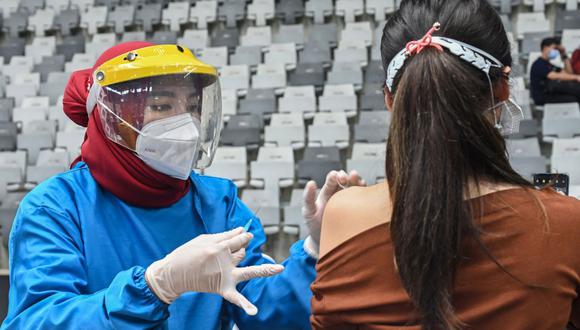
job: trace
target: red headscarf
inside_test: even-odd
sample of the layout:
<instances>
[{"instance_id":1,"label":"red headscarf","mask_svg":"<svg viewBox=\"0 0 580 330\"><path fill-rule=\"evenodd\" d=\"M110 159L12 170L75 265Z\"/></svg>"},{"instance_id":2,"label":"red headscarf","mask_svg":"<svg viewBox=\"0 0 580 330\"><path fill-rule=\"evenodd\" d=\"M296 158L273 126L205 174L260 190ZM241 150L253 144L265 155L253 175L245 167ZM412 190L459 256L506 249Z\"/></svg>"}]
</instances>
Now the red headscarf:
<instances>
[{"instance_id":1,"label":"red headscarf","mask_svg":"<svg viewBox=\"0 0 580 330\"><path fill-rule=\"evenodd\" d=\"M130 51L154 45L146 42L127 42L112 47L104 52L97 60L93 68L75 71L72 75L65 89L63 103L63 108L68 117L77 124L87 128L85 138L81 150L81 156L74 161L72 166L82 159L88 166L91 173L100 186L127 203L141 207L154 208L167 207L178 201L190 190L190 180L179 180L156 171L147 165L131 151L119 145L107 138L104 132L99 111L92 111L89 118L86 108L86 104L90 88L92 84L92 72L105 62L115 57Z\"/></svg>"}]
</instances>

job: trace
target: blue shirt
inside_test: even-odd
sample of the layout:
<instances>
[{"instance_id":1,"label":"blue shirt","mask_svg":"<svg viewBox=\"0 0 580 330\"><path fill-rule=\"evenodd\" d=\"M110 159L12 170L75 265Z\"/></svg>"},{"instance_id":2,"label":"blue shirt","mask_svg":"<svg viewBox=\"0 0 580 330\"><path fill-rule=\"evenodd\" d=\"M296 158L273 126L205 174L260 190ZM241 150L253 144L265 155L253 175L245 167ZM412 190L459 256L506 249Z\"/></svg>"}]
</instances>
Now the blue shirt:
<instances>
[{"instance_id":1,"label":"blue shirt","mask_svg":"<svg viewBox=\"0 0 580 330\"><path fill-rule=\"evenodd\" d=\"M530 85L532 97L537 105L541 105L545 104L545 97L547 93L548 76L551 71L560 72L561 68L553 65L548 61L540 57L533 63L531 68L530 75Z\"/></svg>"},{"instance_id":2,"label":"blue shirt","mask_svg":"<svg viewBox=\"0 0 580 330\"><path fill-rule=\"evenodd\" d=\"M10 277L9 312L0 329L148 329L152 328L173 329L231 329L234 321L240 329L309 329L310 302L311 294L309 287L315 276L315 260L304 251L302 240L293 245L290 257L283 263L286 268L283 273L266 279L256 279L240 284L238 289L259 308L258 315L251 317L216 294L186 293L170 305L166 305L151 292L144 280L144 272L147 266L200 234L221 232L245 225L250 218L254 218L249 230L255 236L246 251L247 255L240 267L272 262L262 256L260 246L265 243L265 235L260 223L246 206L238 199L236 186L228 180L191 174L192 190L175 204L165 208L149 209L129 205L100 187L93 178L86 164L80 162L74 169L45 181L27 195L20 205L13 225L9 243L10 259Z\"/></svg>"}]
</instances>

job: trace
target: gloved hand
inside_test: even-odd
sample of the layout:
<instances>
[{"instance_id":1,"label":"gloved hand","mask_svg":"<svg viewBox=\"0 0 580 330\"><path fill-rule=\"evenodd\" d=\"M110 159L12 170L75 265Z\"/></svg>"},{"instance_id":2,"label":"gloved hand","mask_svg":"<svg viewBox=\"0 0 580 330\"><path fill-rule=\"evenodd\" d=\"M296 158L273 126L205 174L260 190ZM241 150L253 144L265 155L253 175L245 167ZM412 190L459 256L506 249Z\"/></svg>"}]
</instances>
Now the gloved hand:
<instances>
[{"instance_id":1,"label":"gloved hand","mask_svg":"<svg viewBox=\"0 0 580 330\"><path fill-rule=\"evenodd\" d=\"M329 199L337 192L350 186L362 186L366 185L365 181L361 179L356 171L352 171L348 174L344 171L330 171L327 175L324 185L318 195L316 195L317 187L315 181L309 181L306 185L304 191L304 205L302 209L302 214L310 231L310 240L307 238L309 249L316 250L312 252L318 253L318 248L319 244L323 213Z\"/></svg>"},{"instance_id":2,"label":"gloved hand","mask_svg":"<svg viewBox=\"0 0 580 330\"><path fill-rule=\"evenodd\" d=\"M258 277L268 277L280 273L285 268L281 265L269 264L239 268L235 267L245 258L245 248L253 237L252 233L247 233L241 227L230 231L218 234L201 235L182 245L162 259L155 262L148 267L145 273L146 281L153 292L165 303L170 304L182 294L188 292L198 292L215 293L220 295L230 302L244 309L249 316L257 314L257 308L235 289L238 283Z\"/></svg>"}]
</instances>

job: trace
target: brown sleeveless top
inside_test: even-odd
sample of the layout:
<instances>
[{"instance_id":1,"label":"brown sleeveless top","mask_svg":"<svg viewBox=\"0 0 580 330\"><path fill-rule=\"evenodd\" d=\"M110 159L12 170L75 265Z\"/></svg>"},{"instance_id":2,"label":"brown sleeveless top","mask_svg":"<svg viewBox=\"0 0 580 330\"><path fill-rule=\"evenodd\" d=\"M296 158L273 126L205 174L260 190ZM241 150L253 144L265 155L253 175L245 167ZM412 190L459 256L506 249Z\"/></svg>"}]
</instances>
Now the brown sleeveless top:
<instances>
[{"instance_id":1,"label":"brown sleeveless top","mask_svg":"<svg viewBox=\"0 0 580 330\"><path fill-rule=\"evenodd\" d=\"M569 321L580 328L580 201L549 191L533 191L521 189L511 189L490 194L472 200L476 221L483 230L482 241L492 254L519 282L504 272L470 239L462 243L464 257L459 265L453 291L453 301L458 317L466 324L465 329L544 329L563 330ZM312 286L313 291L311 325L315 329L419 329L419 317L402 285L394 265L393 250L388 224L382 224L369 229L346 241L329 252L318 261L316 279ZM538 200L543 203L548 219L544 219Z\"/></svg>"}]
</instances>

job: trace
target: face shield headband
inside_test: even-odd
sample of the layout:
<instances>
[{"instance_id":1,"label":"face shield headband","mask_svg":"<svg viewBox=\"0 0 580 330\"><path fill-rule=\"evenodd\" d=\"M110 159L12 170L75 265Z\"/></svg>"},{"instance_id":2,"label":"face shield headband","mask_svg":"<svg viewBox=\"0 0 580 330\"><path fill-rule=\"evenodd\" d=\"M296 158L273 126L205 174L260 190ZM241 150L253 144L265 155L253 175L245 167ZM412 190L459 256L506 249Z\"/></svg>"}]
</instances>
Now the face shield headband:
<instances>
[{"instance_id":1,"label":"face shield headband","mask_svg":"<svg viewBox=\"0 0 580 330\"><path fill-rule=\"evenodd\" d=\"M493 87L489 73L492 67L500 69L505 67L500 61L490 54L476 47L451 38L435 36L431 34L440 29L440 23L435 23L422 39L409 42L404 49L399 52L390 62L386 71L386 86L389 92L393 93L393 86L395 77L404 65L406 60L412 56L419 53L426 47L433 47L442 52L444 47L451 53L485 73L489 83L491 98L491 107L486 111L492 111L495 120L494 125L502 135L516 134L519 128L519 123L523 118L523 111L512 99L496 104L493 92Z\"/></svg>"}]
</instances>

